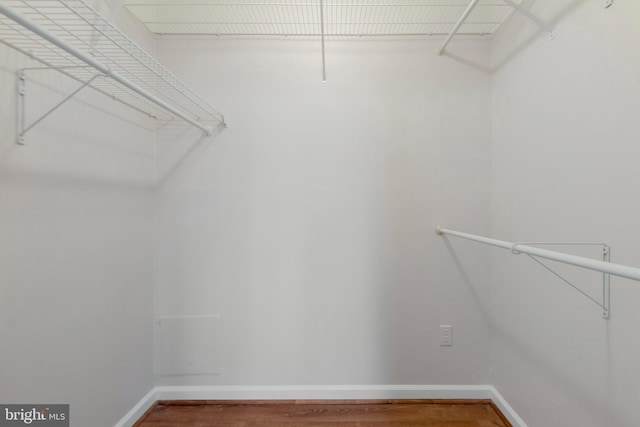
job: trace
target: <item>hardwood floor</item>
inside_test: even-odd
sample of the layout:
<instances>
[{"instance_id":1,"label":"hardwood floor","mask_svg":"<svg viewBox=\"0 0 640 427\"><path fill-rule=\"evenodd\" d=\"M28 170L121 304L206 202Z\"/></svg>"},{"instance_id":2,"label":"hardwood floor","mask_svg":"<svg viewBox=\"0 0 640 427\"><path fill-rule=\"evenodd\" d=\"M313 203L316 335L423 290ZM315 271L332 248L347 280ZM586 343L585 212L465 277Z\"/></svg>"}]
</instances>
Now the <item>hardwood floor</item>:
<instances>
[{"instance_id":1,"label":"hardwood floor","mask_svg":"<svg viewBox=\"0 0 640 427\"><path fill-rule=\"evenodd\" d=\"M420 426L443 427L511 427L511 425L490 400L387 400L365 401L293 401L161 401L141 418L133 427L239 427L262 426L272 427L315 426L363 427L416 427Z\"/></svg>"}]
</instances>

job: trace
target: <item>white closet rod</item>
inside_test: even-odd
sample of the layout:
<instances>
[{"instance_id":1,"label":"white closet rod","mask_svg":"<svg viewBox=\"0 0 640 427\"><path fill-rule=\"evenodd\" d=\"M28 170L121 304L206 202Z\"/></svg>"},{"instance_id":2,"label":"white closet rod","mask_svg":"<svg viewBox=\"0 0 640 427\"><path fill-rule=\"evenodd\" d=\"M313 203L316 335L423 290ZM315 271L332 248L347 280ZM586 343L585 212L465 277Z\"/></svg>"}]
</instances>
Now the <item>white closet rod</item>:
<instances>
[{"instance_id":1,"label":"white closet rod","mask_svg":"<svg viewBox=\"0 0 640 427\"><path fill-rule=\"evenodd\" d=\"M438 227L435 232L440 235L449 235L509 250L515 254L522 253L584 268L596 271L630 279L640 281L640 269L638 268L597 260L529 246L522 244L498 240L448 229Z\"/></svg>"},{"instance_id":2,"label":"white closet rod","mask_svg":"<svg viewBox=\"0 0 640 427\"><path fill-rule=\"evenodd\" d=\"M17 12L13 11L10 7L0 4L0 12L7 17L80 60L90 66L94 68L104 75L118 82L129 89L137 93L175 116L180 118L203 131L208 136L212 135L213 129L198 122L193 119L142 88L124 78L104 65L78 50L64 41Z\"/></svg>"}]
</instances>

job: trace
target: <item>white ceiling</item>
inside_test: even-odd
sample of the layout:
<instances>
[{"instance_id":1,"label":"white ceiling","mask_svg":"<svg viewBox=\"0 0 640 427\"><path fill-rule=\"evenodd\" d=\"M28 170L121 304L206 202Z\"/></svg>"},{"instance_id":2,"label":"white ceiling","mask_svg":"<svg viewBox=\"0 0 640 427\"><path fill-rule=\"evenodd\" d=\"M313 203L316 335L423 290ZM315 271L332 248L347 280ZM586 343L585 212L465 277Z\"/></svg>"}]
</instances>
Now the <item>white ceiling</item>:
<instances>
[{"instance_id":1,"label":"white ceiling","mask_svg":"<svg viewBox=\"0 0 640 427\"><path fill-rule=\"evenodd\" d=\"M172 35L194 34L228 36L262 36L271 37L294 36L319 36L321 32L321 19L324 18L324 34L329 37L369 37L412 36L419 37L448 34L468 5L470 0L322 0L324 16L321 16L321 0L124 0L125 7L146 25L150 31L157 34ZM481 0L457 33L463 35L492 35L511 14L514 9L501 0Z\"/></svg>"}]
</instances>

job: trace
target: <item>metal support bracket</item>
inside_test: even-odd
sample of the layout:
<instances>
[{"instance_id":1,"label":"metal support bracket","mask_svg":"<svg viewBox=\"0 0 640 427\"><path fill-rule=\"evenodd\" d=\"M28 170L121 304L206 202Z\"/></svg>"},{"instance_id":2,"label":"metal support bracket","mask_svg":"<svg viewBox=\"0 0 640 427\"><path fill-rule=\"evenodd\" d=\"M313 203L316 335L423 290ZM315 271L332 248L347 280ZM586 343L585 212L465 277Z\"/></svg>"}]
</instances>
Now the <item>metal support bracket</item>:
<instances>
[{"instance_id":1,"label":"metal support bracket","mask_svg":"<svg viewBox=\"0 0 640 427\"><path fill-rule=\"evenodd\" d=\"M512 0L502 0L508 4L512 7L517 11L540 26L546 29L549 33L549 37L552 41L556 35L555 29L549 24L542 20L525 8L518 3Z\"/></svg>"},{"instance_id":2,"label":"metal support bracket","mask_svg":"<svg viewBox=\"0 0 640 427\"><path fill-rule=\"evenodd\" d=\"M602 300L600 301L585 292L565 278L535 256L527 254L530 258L564 282L586 297L602 309L602 316L605 320L610 318L610 274L602 272ZM572 245L581 246L602 246L602 260L605 262L610 262L611 250L610 246L605 243L577 242L517 242L512 245L511 252L516 255L521 254L517 249L517 245L563 245L568 246Z\"/></svg>"},{"instance_id":3,"label":"metal support bracket","mask_svg":"<svg viewBox=\"0 0 640 427\"><path fill-rule=\"evenodd\" d=\"M444 41L440 48L435 52L440 56L444 54L447 46L452 39L477 5L480 0L471 0L467 7L462 14L449 34ZM556 35L554 28L523 7L518 3L512 0L502 0L517 11L547 30L550 38L552 41Z\"/></svg>"},{"instance_id":4,"label":"metal support bracket","mask_svg":"<svg viewBox=\"0 0 640 427\"><path fill-rule=\"evenodd\" d=\"M83 82L80 86L58 103L43 114L38 118L28 125L26 125L26 98L27 94L26 83L26 70L56 69L47 67L45 68L23 68L18 71L18 94L17 101L18 135L17 142L20 146L25 144L25 137L26 133L59 108L83 89L91 84L96 78L103 77L103 75L99 73L90 78L88 81Z\"/></svg>"},{"instance_id":5,"label":"metal support bracket","mask_svg":"<svg viewBox=\"0 0 640 427\"><path fill-rule=\"evenodd\" d=\"M610 318L610 279L611 275L607 273L603 273L603 280L602 293L603 307L602 305L603 312L602 316L605 320ZM603 245L602 251L603 261L610 262L611 253L611 249L609 245Z\"/></svg>"}]
</instances>

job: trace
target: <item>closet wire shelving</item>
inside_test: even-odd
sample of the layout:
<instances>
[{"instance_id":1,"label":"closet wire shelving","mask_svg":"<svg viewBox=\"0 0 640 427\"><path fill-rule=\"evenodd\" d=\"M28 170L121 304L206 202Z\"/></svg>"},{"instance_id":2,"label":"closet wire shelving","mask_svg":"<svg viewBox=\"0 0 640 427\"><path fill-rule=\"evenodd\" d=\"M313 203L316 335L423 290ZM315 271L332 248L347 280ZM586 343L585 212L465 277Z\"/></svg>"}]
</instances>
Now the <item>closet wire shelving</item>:
<instances>
[{"instance_id":1,"label":"closet wire shelving","mask_svg":"<svg viewBox=\"0 0 640 427\"><path fill-rule=\"evenodd\" d=\"M19 101L23 111L17 113L20 118L19 143L23 142L25 133L78 92L85 87L89 87L152 118L163 121L181 119L200 129L207 135L211 135L215 124L225 124L224 116L214 108L144 50L119 30L83 0L10 0L0 2L0 42L13 48L38 61L40 65L19 70ZM29 91L25 89L26 74L36 70L55 70L79 82L79 87L51 110L30 124L24 124L24 103Z\"/></svg>"},{"instance_id":2,"label":"closet wire shelving","mask_svg":"<svg viewBox=\"0 0 640 427\"><path fill-rule=\"evenodd\" d=\"M227 36L284 37L323 37L346 39L369 38L382 39L392 37L423 37L447 35L469 3L469 0L188 0L123 0L124 6L153 32L162 35L204 35ZM514 9L502 0L480 0L469 17L459 30L459 34L478 36L493 34L500 25L509 17Z\"/></svg>"}]
</instances>

